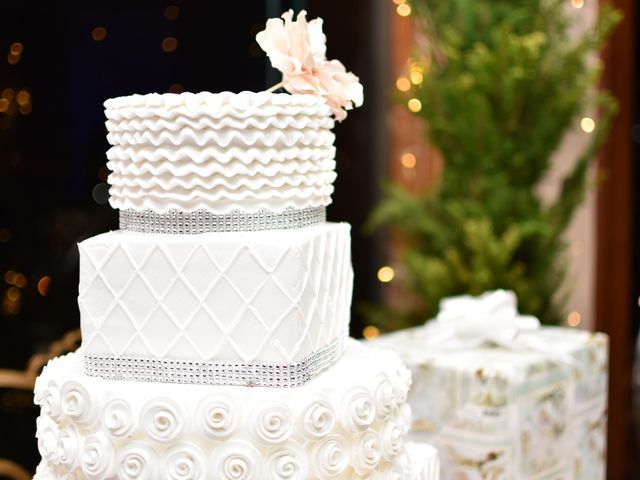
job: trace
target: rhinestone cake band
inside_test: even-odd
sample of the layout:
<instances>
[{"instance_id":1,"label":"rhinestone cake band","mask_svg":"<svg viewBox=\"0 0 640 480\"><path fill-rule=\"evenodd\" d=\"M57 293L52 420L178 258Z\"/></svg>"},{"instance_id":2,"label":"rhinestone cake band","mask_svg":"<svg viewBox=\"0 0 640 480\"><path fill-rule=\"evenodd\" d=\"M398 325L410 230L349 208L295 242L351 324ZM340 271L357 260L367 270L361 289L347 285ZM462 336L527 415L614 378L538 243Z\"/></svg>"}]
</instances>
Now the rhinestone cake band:
<instances>
[{"instance_id":1,"label":"rhinestone cake band","mask_svg":"<svg viewBox=\"0 0 640 480\"><path fill-rule=\"evenodd\" d=\"M246 212L235 210L228 214L214 214L205 210L189 212L174 210L161 214L149 210L139 211L128 209L120 211L120 229L144 233L163 234L198 234L212 232L233 232L284 229L297 229L326 222L326 207L309 207L302 209L289 208L279 212L262 209L255 212Z\"/></svg>"},{"instance_id":2,"label":"rhinestone cake band","mask_svg":"<svg viewBox=\"0 0 640 480\"><path fill-rule=\"evenodd\" d=\"M337 362L343 353L345 340L342 336L299 362L287 363L279 363L195 361L138 357L117 357L109 355L84 355L84 368L87 375L110 380L140 381L168 383L217 385L255 387L286 388L302 386Z\"/></svg>"}]
</instances>

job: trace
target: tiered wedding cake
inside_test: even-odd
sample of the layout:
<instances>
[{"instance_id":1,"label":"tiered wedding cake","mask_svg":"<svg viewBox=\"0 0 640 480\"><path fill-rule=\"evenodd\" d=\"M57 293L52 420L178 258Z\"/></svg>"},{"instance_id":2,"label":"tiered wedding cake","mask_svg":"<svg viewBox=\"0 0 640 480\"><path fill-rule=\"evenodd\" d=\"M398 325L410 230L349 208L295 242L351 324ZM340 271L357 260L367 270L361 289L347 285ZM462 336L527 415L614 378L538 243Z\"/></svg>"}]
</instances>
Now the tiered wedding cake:
<instances>
[{"instance_id":1,"label":"tiered wedding cake","mask_svg":"<svg viewBox=\"0 0 640 480\"><path fill-rule=\"evenodd\" d=\"M34 401L43 409L37 425L38 446L43 458L35 479L287 479L364 478L437 479L437 457L429 446L403 443L410 424L410 409L405 403L411 375L394 354L361 345L347 338L352 284L349 225L325 222L325 208L330 202L335 163L332 109L325 99L314 94L228 93L130 96L106 101L112 205L120 210L121 229L80 242L79 300L83 341L80 351L52 360L37 381Z\"/></svg>"}]
</instances>

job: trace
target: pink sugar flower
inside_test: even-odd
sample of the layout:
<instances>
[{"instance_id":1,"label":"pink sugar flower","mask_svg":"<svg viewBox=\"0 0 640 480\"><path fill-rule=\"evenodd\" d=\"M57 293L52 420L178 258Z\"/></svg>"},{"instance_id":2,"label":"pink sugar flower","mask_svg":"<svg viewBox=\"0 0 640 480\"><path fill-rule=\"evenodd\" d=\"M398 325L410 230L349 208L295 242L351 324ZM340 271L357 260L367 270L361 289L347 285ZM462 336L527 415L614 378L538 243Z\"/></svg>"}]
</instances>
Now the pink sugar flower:
<instances>
[{"instance_id":1,"label":"pink sugar flower","mask_svg":"<svg viewBox=\"0 0 640 480\"><path fill-rule=\"evenodd\" d=\"M342 121L347 115L346 111L363 104L363 88L357 76L347 70L339 60L326 60L326 37L322 30L323 21L319 18L306 22L306 11L302 10L293 21L293 11L289 10L282 15L282 19L268 19L265 30L258 33L256 37L257 42L267 54L273 67L281 71L283 75L282 82L270 90L281 86L291 93L310 94L322 97L331 108L337 120Z\"/></svg>"}]
</instances>

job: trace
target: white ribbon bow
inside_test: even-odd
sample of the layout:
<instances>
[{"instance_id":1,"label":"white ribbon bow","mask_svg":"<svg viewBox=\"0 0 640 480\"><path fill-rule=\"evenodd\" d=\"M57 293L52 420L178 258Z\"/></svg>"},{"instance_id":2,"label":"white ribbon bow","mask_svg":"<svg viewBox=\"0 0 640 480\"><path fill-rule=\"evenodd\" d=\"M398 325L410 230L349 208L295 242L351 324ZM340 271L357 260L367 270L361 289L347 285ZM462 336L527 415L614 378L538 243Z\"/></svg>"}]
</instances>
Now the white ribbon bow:
<instances>
[{"instance_id":1,"label":"white ribbon bow","mask_svg":"<svg viewBox=\"0 0 640 480\"><path fill-rule=\"evenodd\" d=\"M424 332L428 347L448 349L457 349L474 348L488 344L501 346L506 348L513 349L521 333L536 331L540 328L540 322L536 317L527 315L519 315L517 308L517 300L514 291L496 290L476 297L465 295L443 299L440 304L440 312L434 321L428 323Z\"/></svg>"},{"instance_id":2,"label":"white ribbon bow","mask_svg":"<svg viewBox=\"0 0 640 480\"><path fill-rule=\"evenodd\" d=\"M423 346L437 350L457 350L477 348L483 346L497 346L511 350L535 351L543 354L555 362L577 369L576 361L570 354L559 351L536 335L530 335L541 328L540 320L533 316L519 314L517 308L517 297L513 291L494 290L475 297L467 295L446 298L440 301L440 311L435 320L427 323L420 337Z\"/></svg>"}]
</instances>

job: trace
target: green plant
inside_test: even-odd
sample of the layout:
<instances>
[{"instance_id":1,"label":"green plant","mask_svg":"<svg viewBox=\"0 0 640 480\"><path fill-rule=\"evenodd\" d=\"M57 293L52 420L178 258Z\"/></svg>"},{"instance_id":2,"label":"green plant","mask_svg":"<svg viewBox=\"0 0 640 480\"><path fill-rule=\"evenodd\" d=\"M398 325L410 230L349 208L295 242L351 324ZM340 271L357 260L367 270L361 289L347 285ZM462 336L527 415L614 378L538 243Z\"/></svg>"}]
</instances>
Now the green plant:
<instances>
[{"instance_id":1,"label":"green plant","mask_svg":"<svg viewBox=\"0 0 640 480\"><path fill-rule=\"evenodd\" d=\"M565 12L566 0L414 0L411 5L424 30L426 40L417 53L415 61L424 68L424 79L410 94L420 100L423 108L416 114L426 120L428 140L442 153L446 166L437 184L418 195L412 195L399 184L386 184L383 199L370 215L368 229L388 228L401 236L404 246L401 258L406 285L420 301L404 312L394 312L392 325L386 310L369 309L371 320L387 329L419 323L435 315L441 297L464 293L476 294L499 287L516 291L521 312L538 316L544 323L559 323L563 317L561 288L566 270L564 232L575 210L584 199L588 166L606 137L617 104L608 92L596 89L602 68L596 54L620 19L620 13L605 5L594 28L577 37L570 35L572 24ZM541 202L535 190L551 166L551 158L566 133L581 113L597 110L599 119L586 147L577 157L573 168L563 179L560 194L550 203Z\"/></svg>"}]
</instances>

